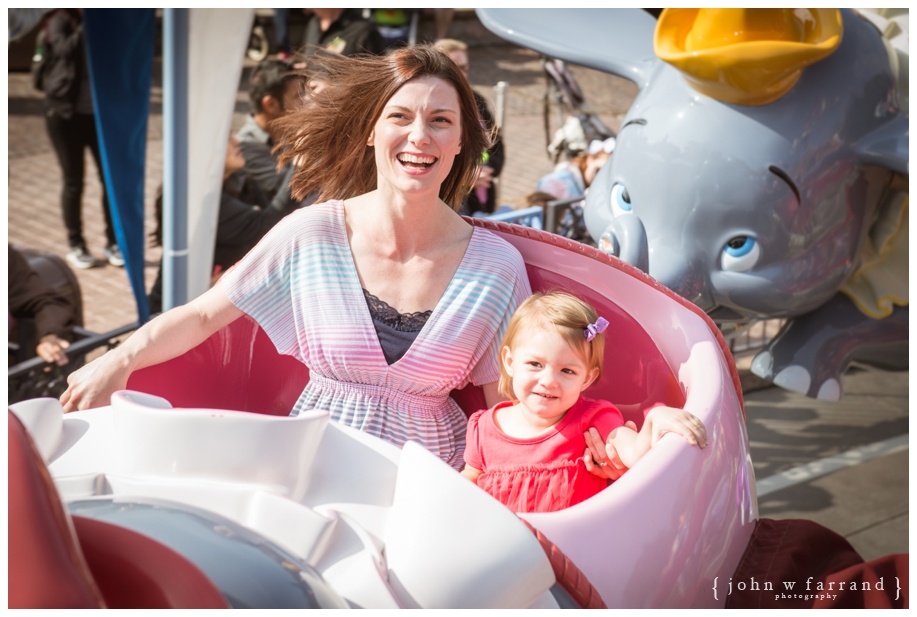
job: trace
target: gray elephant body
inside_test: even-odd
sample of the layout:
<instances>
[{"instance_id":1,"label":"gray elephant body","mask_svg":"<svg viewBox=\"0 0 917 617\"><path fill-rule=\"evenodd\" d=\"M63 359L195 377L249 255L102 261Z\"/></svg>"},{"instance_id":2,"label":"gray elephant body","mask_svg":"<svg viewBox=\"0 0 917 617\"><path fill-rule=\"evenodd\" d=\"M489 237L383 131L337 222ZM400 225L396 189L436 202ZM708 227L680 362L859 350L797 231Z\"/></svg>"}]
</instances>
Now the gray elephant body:
<instances>
[{"instance_id":1,"label":"gray elephant body","mask_svg":"<svg viewBox=\"0 0 917 617\"><path fill-rule=\"evenodd\" d=\"M647 271L651 276L701 307L719 323L741 323L756 319L789 318L788 324L753 364L754 372L785 387L822 398L835 399L841 395L841 376L850 361L882 358L887 367L906 368L907 307L896 307L893 316L880 321L864 315L838 291L858 266L864 243L881 207L893 198L891 186L897 174L907 176L907 109L898 109L895 60L876 27L855 13L844 10L842 43L831 56L804 69L801 78L786 95L766 105L750 106L724 103L695 91L675 68L661 61L643 61L645 84L623 121L613 157L597 175L587 195L585 217L588 229L606 250Z\"/></svg>"}]
</instances>

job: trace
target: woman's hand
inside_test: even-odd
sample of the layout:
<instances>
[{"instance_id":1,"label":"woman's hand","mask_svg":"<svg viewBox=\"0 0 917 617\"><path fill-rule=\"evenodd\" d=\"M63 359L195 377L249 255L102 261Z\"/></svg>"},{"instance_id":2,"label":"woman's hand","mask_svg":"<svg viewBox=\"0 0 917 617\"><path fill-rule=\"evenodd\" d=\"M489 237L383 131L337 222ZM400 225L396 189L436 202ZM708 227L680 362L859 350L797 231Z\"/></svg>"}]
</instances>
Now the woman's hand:
<instances>
[{"instance_id":1,"label":"woman's hand","mask_svg":"<svg viewBox=\"0 0 917 617\"><path fill-rule=\"evenodd\" d=\"M115 392L126 388L129 376L133 371L170 360L197 346L218 330L244 314L233 304L218 284L190 303L170 310L147 323L131 336L120 346L71 374L68 379L68 388L60 398L65 413L109 405L111 396Z\"/></svg>"},{"instance_id":2,"label":"woman's hand","mask_svg":"<svg viewBox=\"0 0 917 617\"><path fill-rule=\"evenodd\" d=\"M68 376L68 389L59 397L65 413L109 405L112 393L126 388L127 382L130 375L130 370L116 359L116 349L91 362Z\"/></svg>"},{"instance_id":3,"label":"woman's hand","mask_svg":"<svg viewBox=\"0 0 917 617\"><path fill-rule=\"evenodd\" d=\"M584 456L584 461L587 471L599 477L616 480L622 476L628 469L621 459L615 447L610 443L603 441L597 429L591 427L584 435L587 446ZM629 421L624 426L636 431L635 422Z\"/></svg>"}]
</instances>

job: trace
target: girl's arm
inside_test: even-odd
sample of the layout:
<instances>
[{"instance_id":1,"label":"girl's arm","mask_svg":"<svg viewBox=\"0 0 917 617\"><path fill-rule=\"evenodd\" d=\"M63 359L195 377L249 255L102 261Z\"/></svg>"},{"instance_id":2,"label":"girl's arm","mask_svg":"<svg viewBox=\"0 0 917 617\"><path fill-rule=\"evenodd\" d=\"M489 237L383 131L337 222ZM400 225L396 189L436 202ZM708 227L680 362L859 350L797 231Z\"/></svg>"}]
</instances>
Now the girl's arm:
<instances>
[{"instance_id":1,"label":"girl's arm","mask_svg":"<svg viewBox=\"0 0 917 617\"><path fill-rule=\"evenodd\" d=\"M481 476L483 472L478 470L471 467L466 464L460 473L463 476L470 480L476 484L477 480Z\"/></svg>"},{"instance_id":2,"label":"girl's arm","mask_svg":"<svg viewBox=\"0 0 917 617\"><path fill-rule=\"evenodd\" d=\"M68 379L68 388L60 398L65 412L80 410L109 405L113 393L126 387L128 379L133 371L172 359L195 347L217 331L244 314L228 298L220 285L216 285L205 293L188 304L172 309L149 322L132 335L125 343L71 374Z\"/></svg>"},{"instance_id":3,"label":"girl's arm","mask_svg":"<svg viewBox=\"0 0 917 617\"><path fill-rule=\"evenodd\" d=\"M628 426L620 427L611 432L606 441L606 451L610 445L616 451L624 465L630 468L666 433L670 432L678 434L685 438L690 444L705 448L708 443L704 426L696 416L681 409L661 406L653 409L648 413L641 431L638 433Z\"/></svg>"}]
</instances>

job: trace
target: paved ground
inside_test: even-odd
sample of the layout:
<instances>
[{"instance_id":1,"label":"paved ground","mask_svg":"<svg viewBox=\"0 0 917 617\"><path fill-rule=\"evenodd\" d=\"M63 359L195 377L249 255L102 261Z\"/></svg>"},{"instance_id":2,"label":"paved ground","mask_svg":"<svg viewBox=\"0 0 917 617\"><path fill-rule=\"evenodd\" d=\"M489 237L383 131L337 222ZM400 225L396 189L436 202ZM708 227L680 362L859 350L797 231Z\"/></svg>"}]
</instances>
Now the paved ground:
<instances>
[{"instance_id":1,"label":"paved ground","mask_svg":"<svg viewBox=\"0 0 917 617\"><path fill-rule=\"evenodd\" d=\"M909 433L909 373L854 368L844 378L845 392L841 401L834 403L816 401L775 386L746 394L746 416L755 474L758 481L799 466ZM870 461L780 490L759 498L760 516L774 519L801 518L813 520L843 535L866 560L893 553L909 553L909 450L869 460Z\"/></svg>"},{"instance_id":2,"label":"paved ground","mask_svg":"<svg viewBox=\"0 0 917 617\"><path fill-rule=\"evenodd\" d=\"M838 404L819 403L774 387L747 393L747 417L754 465L758 479L858 447L908 433L908 374L861 369L846 376L846 397ZM817 521L844 535L867 560L893 552L908 552L908 454L906 450L766 495L760 501L761 516L773 518L805 518ZM27 73L8 73L9 241L65 255L66 239L59 211L60 173L44 128L40 94L31 89ZM495 83L502 80L509 83L504 132L508 160L502 176L501 203L518 203L553 166L546 155L542 108L545 83L538 56L532 52L508 45L471 48L471 81L488 97ZM124 270L105 266L76 272L83 292L86 327L100 333L137 319ZM615 130L637 91L632 83L575 66L573 70L594 110ZM153 198L162 177L162 148L161 85L155 78L148 135L146 185L147 231L152 230ZM104 241L99 200L99 182L89 156L84 201L84 226L91 251L100 256ZM147 252L146 278L148 287L153 280L161 250L150 247ZM247 110L244 83L238 94L234 125L239 127ZM551 131L557 128L556 112L550 113Z\"/></svg>"}]
</instances>

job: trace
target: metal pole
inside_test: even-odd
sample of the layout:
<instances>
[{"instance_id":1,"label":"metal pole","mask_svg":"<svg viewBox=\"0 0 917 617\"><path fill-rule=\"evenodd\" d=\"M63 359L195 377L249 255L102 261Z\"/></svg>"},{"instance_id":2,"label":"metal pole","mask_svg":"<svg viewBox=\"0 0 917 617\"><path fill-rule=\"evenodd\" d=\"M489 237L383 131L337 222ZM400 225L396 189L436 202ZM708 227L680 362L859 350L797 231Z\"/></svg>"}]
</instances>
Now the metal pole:
<instances>
[{"instance_id":1,"label":"metal pole","mask_svg":"<svg viewBox=\"0 0 917 617\"><path fill-rule=\"evenodd\" d=\"M187 219L188 167L188 65L189 9L179 8L165 8L164 13L163 69L163 301L163 311L182 305L188 301L188 261L189 257Z\"/></svg>"},{"instance_id":2,"label":"metal pole","mask_svg":"<svg viewBox=\"0 0 917 617\"><path fill-rule=\"evenodd\" d=\"M499 81L495 87L495 120L496 124L499 129L503 128L505 109L505 105L506 89L508 85L506 81Z\"/></svg>"},{"instance_id":3,"label":"metal pole","mask_svg":"<svg viewBox=\"0 0 917 617\"><path fill-rule=\"evenodd\" d=\"M419 27L420 9L412 9L411 11L408 40L408 46L414 47L417 43L418 27Z\"/></svg>"},{"instance_id":4,"label":"metal pole","mask_svg":"<svg viewBox=\"0 0 917 617\"><path fill-rule=\"evenodd\" d=\"M506 90L508 86L507 81L499 81L494 88L495 103L495 122L497 129L502 131L505 115ZM495 197L495 204L498 204L501 196L501 179L498 177L492 180Z\"/></svg>"}]
</instances>

